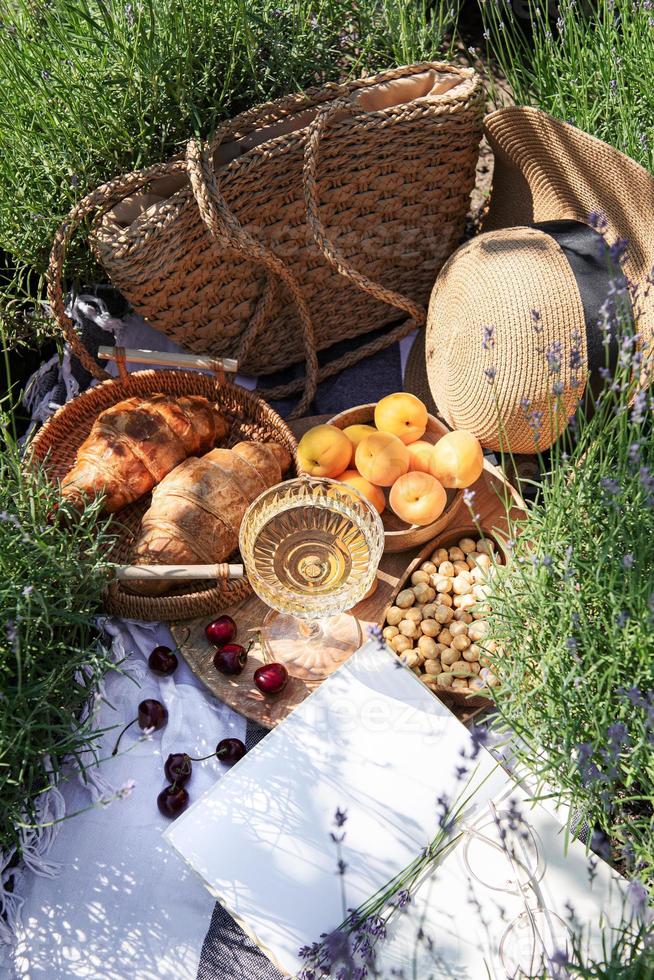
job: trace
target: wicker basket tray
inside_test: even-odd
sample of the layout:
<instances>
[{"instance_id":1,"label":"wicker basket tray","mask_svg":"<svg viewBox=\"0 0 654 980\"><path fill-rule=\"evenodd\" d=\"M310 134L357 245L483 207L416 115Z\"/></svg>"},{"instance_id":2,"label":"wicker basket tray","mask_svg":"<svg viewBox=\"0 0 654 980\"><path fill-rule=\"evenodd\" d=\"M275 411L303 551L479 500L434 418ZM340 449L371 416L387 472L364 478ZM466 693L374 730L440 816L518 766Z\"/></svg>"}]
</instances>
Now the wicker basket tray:
<instances>
[{"instance_id":1,"label":"wicker basket tray","mask_svg":"<svg viewBox=\"0 0 654 980\"><path fill-rule=\"evenodd\" d=\"M295 457L297 442L286 424L270 406L257 396L219 376L179 370L147 370L127 374L124 370L120 378L106 381L80 395L57 411L44 425L30 445L29 458L39 462L53 482L60 480L73 465L77 451L100 412L126 398L161 393L177 396L200 394L216 404L231 426L224 445L230 447L241 441L276 441L285 447L293 456L293 476L296 471ZM225 579L214 582L192 581L177 586L167 595L155 597L136 596L127 591L121 583L114 581L104 591L104 606L109 613L139 620L171 621L209 615L216 609L239 602L252 593L247 579L231 580ZM135 538L151 498L149 494L124 509L113 519L118 538L107 558L119 564L129 563Z\"/></svg>"}]
</instances>

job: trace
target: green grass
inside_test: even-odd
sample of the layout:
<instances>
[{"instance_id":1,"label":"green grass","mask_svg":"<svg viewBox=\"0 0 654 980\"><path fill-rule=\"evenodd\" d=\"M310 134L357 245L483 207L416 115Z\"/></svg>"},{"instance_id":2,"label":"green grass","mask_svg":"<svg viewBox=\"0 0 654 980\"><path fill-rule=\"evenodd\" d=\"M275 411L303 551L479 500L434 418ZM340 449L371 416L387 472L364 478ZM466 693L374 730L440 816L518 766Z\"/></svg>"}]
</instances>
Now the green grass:
<instances>
[{"instance_id":1,"label":"green grass","mask_svg":"<svg viewBox=\"0 0 654 980\"><path fill-rule=\"evenodd\" d=\"M38 292L54 232L77 199L97 184L126 171L165 159L181 149L192 135L208 137L222 120L258 103L312 85L436 56L443 51L456 13L456 2L385 0L171 0L52 0L49 4L27 0L0 0L0 87L3 93L3 111L0 115L0 246L17 270L3 290L6 315L21 312L20 298ZM78 249L69 263L70 276L100 275Z\"/></svg>"},{"instance_id":2,"label":"green grass","mask_svg":"<svg viewBox=\"0 0 654 980\"><path fill-rule=\"evenodd\" d=\"M93 508L65 520L52 518L58 494L38 472L27 477L14 435L12 412L0 404L0 427L3 432L0 457L0 852L20 847L20 829L38 822L39 798L67 761L74 760L82 771L93 758L94 746L90 716L85 711L112 663L94 625L95 614L100 611L100 590L105 577L101 550L109 535Z\"/></svg>"},{"instance_id":3,"label":"green grass","mask_svg":"<svg viewBox=\"0 0 654 980\"><path fill-rule=\"evenodd\" d=\"M610 143L651 170L654 166L654 86L650 83L654 73L654 5L648 0L602 0L598 3L584 3L580 0L563 0L558 6L558 17L547 18L553 6L544 0L528 0L531 18L525 22L507 12L500 4L489 0L480 3L488 34L487 49L512 87L517 103L535 105Z\"/></svg>"}]
</instances>

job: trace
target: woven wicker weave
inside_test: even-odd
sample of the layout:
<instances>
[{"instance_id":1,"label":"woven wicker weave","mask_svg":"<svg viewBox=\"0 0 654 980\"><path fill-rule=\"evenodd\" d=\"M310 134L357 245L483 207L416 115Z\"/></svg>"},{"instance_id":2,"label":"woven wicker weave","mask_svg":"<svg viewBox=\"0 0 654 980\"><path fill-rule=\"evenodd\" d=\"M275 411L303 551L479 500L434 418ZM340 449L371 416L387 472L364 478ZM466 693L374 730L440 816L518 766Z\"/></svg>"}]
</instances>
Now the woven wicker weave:
<instances>
[{"instance_id":1,"label":"woven wicker weave","mask_svg":"<svg viewBox=\"0 0 654 980\"><path fill-rule=\"evenodd\" d=\"M49 274L51 308L86 367L99 377L106 376L77 344L71 322L65 317L60 285L64 254L76 226L90 216L104 216L94 224L91 245L115 285L146 319L189 351L235 356L246 374L267 374L305 360L307 377L275 390L272 398L306 389L297 414L309 407L318 378L337 371L397 340L425 320L425 308L436 274L460 240L474 180L483 111L483 86L474 71L442 63L425 63L388 71L370 78L313 90L258 107L223 125L205 153L192 141L186 156L108 182L78 203L54 241ZM442 91L373 110L364 108L372 87L424 77L443 79ZM398 308L410 319L318 372L316 353L340 340L362 335L398 319ZM135 192L153 193L155 204L125 225L111 209ZM240 140L240 155L216 169L213 163L221 145ZM265 127L295 128L270 138Z\"/></svg>"},{"instance_id":2,"label":"woven wicker weave","mask_svg":"<svg viewBox=\"0 0 654 980\"><path fill-rule=\"evenodd\" d=\"M99 412L130 396L146 396L158 392L173 395L201 395L216 403L230 424L229 434L223 444L229 447L242 440L275 441L286 447L295 460L297 443L287 425L264 401L244 389L203 374L179 371L147 370L106 381L77 397L57 411L40 430L30 446L30 458L39 462L53 481L61 479L73 464L78 448L88 435ZM244 579L231 581L223 580L209 588L207 582L188 582L163 597L144 597L131 594L115 581L104 592L105 609L110 613L139 620L181 620L211 614L252 594L249 583ZM116 514L113 525L118 531L116 544L107 558L122 565L130 562L134 540L151 499L149 494Z\"/></svg>"}]
</instances>

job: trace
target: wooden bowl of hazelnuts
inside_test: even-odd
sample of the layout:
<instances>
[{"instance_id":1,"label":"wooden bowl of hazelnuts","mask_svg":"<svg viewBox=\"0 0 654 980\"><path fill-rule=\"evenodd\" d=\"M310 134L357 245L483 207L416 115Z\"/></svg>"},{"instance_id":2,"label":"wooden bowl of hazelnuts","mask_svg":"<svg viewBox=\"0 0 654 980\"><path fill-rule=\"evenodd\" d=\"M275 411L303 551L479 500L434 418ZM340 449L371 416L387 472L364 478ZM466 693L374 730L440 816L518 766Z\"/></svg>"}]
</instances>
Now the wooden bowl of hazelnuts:
<instances>
[{"instance_id":1,"label":"wooden bowl of hazelnuts","mask_svg":"<svg viewBox=\"0 0 654 980\"><path fill-rule=\"evenodd\" d=\"M494 575L507 565L509 556L506 542L494 531L469 525L450 529L423 547L398 584L384 613L381 631L388 644L421 681L443 701L476 708L487 707L491 702L486 692L500 682L492 669L494 655L501 652L489 635L490 630L487 618L490 607L488 601Z\"/></svg>"}]
</instances>

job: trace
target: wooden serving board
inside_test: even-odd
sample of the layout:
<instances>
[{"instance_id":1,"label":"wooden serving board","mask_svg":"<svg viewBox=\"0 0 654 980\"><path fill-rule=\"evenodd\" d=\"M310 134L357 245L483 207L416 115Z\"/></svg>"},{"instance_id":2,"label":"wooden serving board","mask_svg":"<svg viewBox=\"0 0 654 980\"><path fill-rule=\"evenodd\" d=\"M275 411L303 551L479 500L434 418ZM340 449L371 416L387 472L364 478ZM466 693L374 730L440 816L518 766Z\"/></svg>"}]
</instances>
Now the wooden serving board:
<instances>
[{"instance_id":1,"label":"wooden serving board","mask_svg":"<svg viewBox=\"0 0 654 980\"><path fill-rule=\"evenodd\" d=\"M204 629L209 620L223 613L231 615L237 623L239 642L246 646L251 638L256 641L256 633L269 609L254 594L238 606L215 610L215 615L171 626L174 638L191 669L213 694L249 719L269 728L283 720L317 685L291 677L284 691L275 696L264 696L254 687L253 672L264 662L257 642L250 648L247 665L241 675L231 677L221 674L213 666L214 647L206 640ZM474 505L481 524L489 529L496 528L501 532L507 532L506 511L508 504L519 514L522 504L519 495L508 483L499 469L485 461L484 472L473 488L475 492ZM387 605L407 568L425 544L407 551L383 555L378 571L376 591L351 610L360 621L365 642L367 626L381 624ZM294 421L290 426L298 438L308 428L328 420L327 415ZM452 702L452 709L464 722L484 708ZM462 510L452 524L461 524L465 515Z\"/></svg>"}]
</instances>

